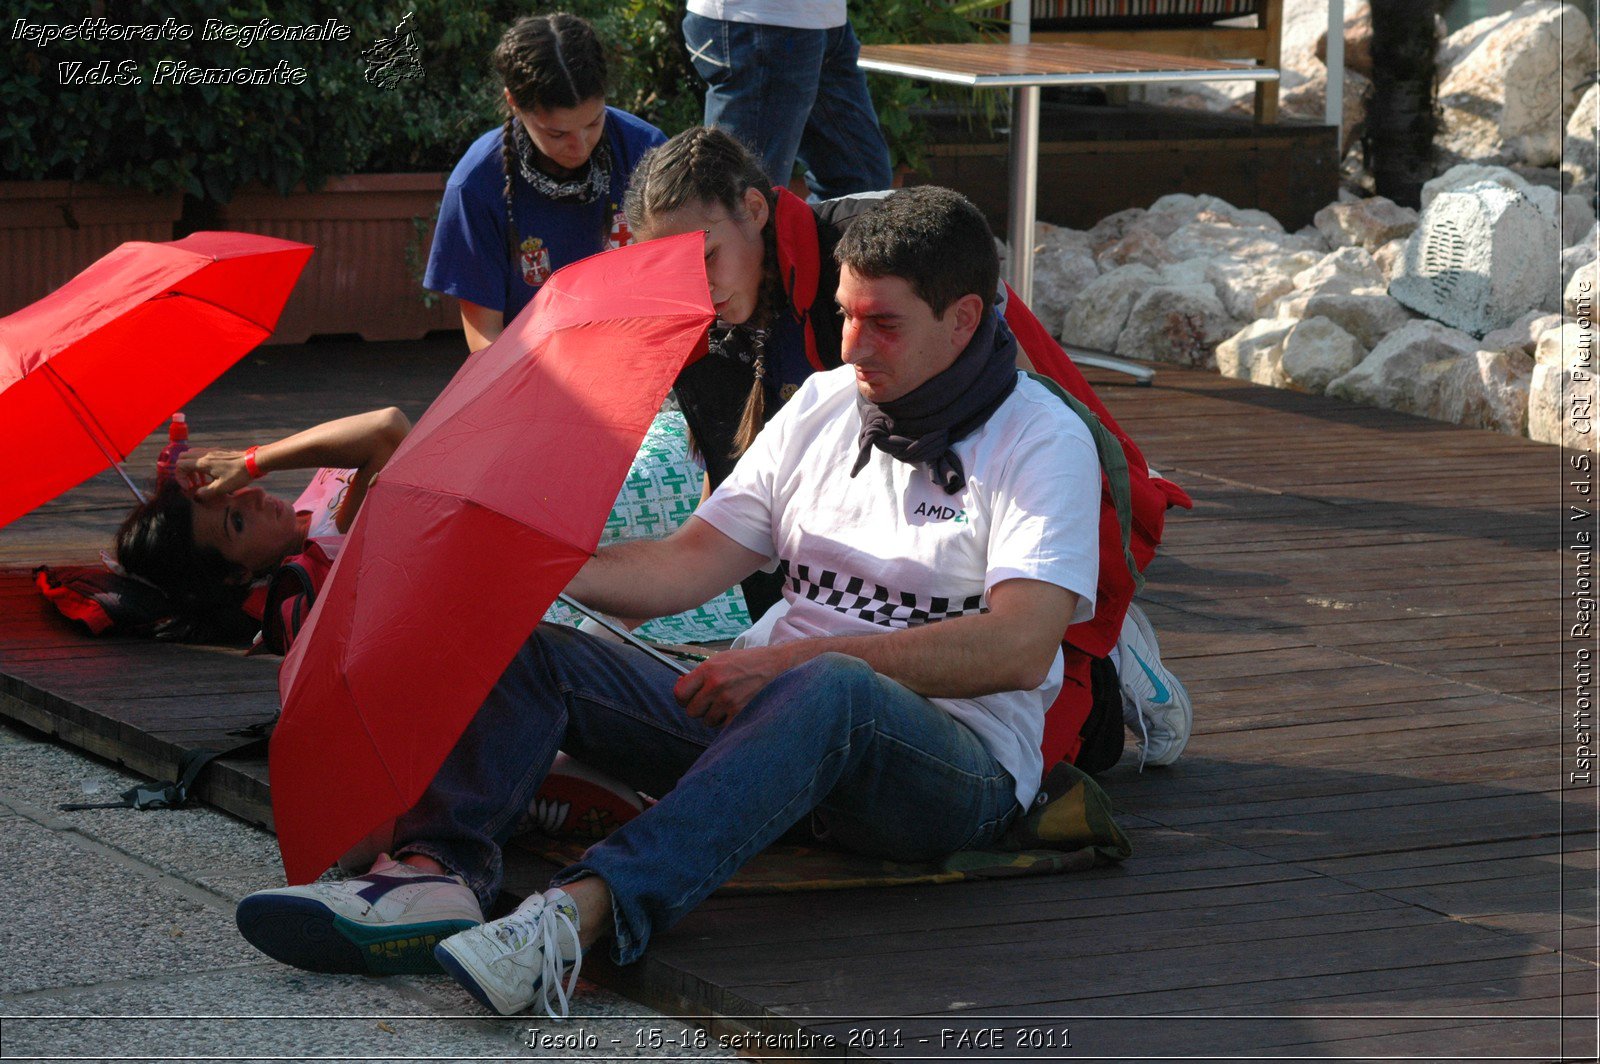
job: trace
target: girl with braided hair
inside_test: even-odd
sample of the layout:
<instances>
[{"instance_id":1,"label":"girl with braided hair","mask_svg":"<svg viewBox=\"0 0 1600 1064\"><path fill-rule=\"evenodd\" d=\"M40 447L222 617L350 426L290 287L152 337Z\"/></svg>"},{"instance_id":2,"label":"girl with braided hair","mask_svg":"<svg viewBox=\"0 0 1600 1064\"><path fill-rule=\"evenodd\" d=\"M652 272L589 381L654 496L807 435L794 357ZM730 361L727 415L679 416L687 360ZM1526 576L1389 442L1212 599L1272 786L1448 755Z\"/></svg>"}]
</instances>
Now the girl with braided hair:
<instances>
[{"instance_id":1,"label":"girl with braided hair","mask_svg":"<svg viewBox=\"0 0 1600 1064\"><path fill-rule=\"evenodd\" d=\"M675 385L680 404L706 464L708 489L730 474L739 455L806 375L843 365L842 323L834 302L840 274L833 252L852 220L879 207L887 193L868 193L808 205L784 189L769 188L760 161L733 137L715 128L692 127L641 158L626 200L628 222L640 240L700 230L706 232L706 271L718 317L708 356L685 368ZM1046 721L1045 766L1080 756L1092 707L1091 665L1118 645L1137 579L1125 559L1147 566L1160 539L1167 507L1193 505L1179 487L1151 473L1135 443L1122 431L1070 358L1020 299L1002 283L994 305L1018 343L1018 369L1037 370L1088 409L1121 447L1127 468L1131 523L1129 551L1125 553L1121 521L1107 480L1100 525L1101 576L1096 615L1064 633L1068 682ZM742 585L753 618L780 598L783 581L759 573ZM1109 733L1122 749L1114 712Z\"/></svg>"},{"instance_id":2,"label":"girl with braided hair","mask_svg":"<svg viewBox=\"0 0 1600 1064\"><path fill-rule=\"evenodd\" d=\"M771 188L760 160L729 133L717 128L693 127L644 154L625 200L627 223L640 240L703 230L706 235L706 269L718 318L710 334L710 354L682 370L674 388L699 455L705 462L707 491L721 483L762 426L811 372L840 365L840 322L833 303L839 273L831 255L849 219L879 203L880 194L839 198L811 207L785 190ZM757 617L781 597L781 575L757 573L742 584L751 617Z\"/></svg>"},{"instance_id":3,"label":"girl with braided hair","mask_svg":"<svg viewBox=\"0 0 1600 1064\"><path fill-rule=\"evenodd\" d=\"M521 17L505 32L493 55L508 112L504 125L477 138L456 166L445 189L423 286L458 298L469 349L476 351L492 342L529 301L553 271L596 252L632 242L621 208L631 173L643 152L666 139L655 126L606 104L607 64L601 44L588 22L569 13Z\"/></svg>"}]
</instances>

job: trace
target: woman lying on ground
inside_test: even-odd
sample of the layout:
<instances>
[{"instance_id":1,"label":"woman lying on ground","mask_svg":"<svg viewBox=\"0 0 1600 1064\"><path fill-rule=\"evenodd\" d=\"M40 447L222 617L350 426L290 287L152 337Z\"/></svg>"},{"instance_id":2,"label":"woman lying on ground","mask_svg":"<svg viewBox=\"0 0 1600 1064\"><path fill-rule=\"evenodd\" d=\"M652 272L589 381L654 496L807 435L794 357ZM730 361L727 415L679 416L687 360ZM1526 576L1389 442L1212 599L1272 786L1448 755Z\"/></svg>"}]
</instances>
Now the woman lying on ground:
<instances>
[{"instance_id":1,"label":"woman lying on ground","mask_svg":"<svg viewBox=\"0 0 1600 1064\"><path fill-rule=\"evenodd\" d=\"M180 457L177 474L126 517L114 540L117 562L126 572L161 588L176 609L178 623L167 633L188 639L233 638L259 622L259 603L252 618L248 603L254 583L303 550L308 539L342 535L349 529L372 481L407 435L411 424L400 410L390 407L327 422L279 440L242 450L192 449ZM306 491L294 503L269 494L253 482L272 471L319 469Z\"/></svg>"},{"instance_id":2,"label":"woman lying on ground","mask_svg":"<svg viewBox=\"0 0 1600 1064\"><path fill-rule=\"evenodd\" d=\"M709 355L683 370L674 387L707 469L708 490L721 483L755 435L809 374L841 365L842 322L834 301L840 273L833 252L850 223L882 203L883 193L846 197L810 206L783 189L770 188L759 160L724 130L694 126L644 155L635 171L626 201L629 224L641 241L696 231L706 232L706 270L717 315ZM1122 528L1109 492L1102 506L1099 608L1093 620L1075 625L1066 638L1067 684L1047 720L1045 764L1071 759L1092 773L1115 761L1121 749L1121 728L1115 723L1096 732L1108 745L1079 759L1092 706L1090 671L1093 660L1111 657L1121 640L1143 635L1138 625L1123 626L1136 583L1125 560ZM1059 345L1007 286L996 293L1004 323L1018 340L1018 367L1048 376L1089 409L1120 443L1127 462L1132 513L1131 552L1136 565L1147 566L1159 541L1168 505L1192 505L1176 484L1150 475L1142 456ZM1168 763L1180 754L1189 730L1187 700L1171 699L1139 727L1152 763ZM764 613L781 595L782 575L760 573L743 583L752 618ZM1139 656L1159 668L1152 635Z\"/></svg>"},{"instance_id":3,"label":"woman lying on ground","mask_svg":"<svg viewBox=\"0 0 1600 1064\"><path fill-rule=\"evenodd\" d=\"M162 633L181 639L228 642L248 639L260 625L264 593L261 581L287 559L304 551L308 540L326 541L347 533L372 481L403 441L411 425L398 409L388 408L328 422L281 440L246 450L192 450L179 459L178 474L149 502L134 509L116 536L117 561L125 571L159 587L178 610L179 619ZM641 446L602 537L605 542L666 535L686 521L696 493L688 487L697 478L680 413L658 414ZM696 611L651 621L638 632L644 638L667 643L704 643L732 639L750 624L738 593L723 594ZM271 471L318 468L308 489L292 502L269 494L253 482ZM576 612L557 606L546 619L583 626Z\"/></svg>"}]
</instances>

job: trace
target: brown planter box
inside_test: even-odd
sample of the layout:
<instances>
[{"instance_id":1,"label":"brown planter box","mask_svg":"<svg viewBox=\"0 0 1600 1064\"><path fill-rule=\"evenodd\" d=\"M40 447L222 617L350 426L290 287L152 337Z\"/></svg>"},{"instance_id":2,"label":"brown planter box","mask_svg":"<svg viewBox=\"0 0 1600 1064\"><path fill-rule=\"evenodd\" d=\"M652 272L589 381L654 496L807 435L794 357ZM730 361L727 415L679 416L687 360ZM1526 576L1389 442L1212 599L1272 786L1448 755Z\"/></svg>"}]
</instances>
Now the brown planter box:
<instances>
[{"instance_id":1,"label":"brown planter box","mask_svg":"<svg viewBox=\"0 0 1600 1064\"><path fill-rule=\"evenodd\" d=\"M14 312L52 292L103 255L125 241L171 241L182 206L181 192L153 194L104 185L65 181L32 182L0 182L0 296L0 316Z\"/></svg>"},{"instance_id":2,"label":"brown planter box","mask_svg":"<svg viewBox=\"0 0 1600 1064\"><path fill-rule=\"evenodd\" d=\"M431 330L460 328L460 318L455 299L441 296L433 307L426 306L419 276L432 240L432 223L448 176L444 173L347 176L333 179L319 192L297 191L287 197L260 187L239 189L220 211L218 225L224 229L257 233L311 244L317 249L290 298L270 343L299 343L316 334L357 334L369 341L418 339ZM418 222L427 224L419 236Z\"/></svg>"}]
</instances>

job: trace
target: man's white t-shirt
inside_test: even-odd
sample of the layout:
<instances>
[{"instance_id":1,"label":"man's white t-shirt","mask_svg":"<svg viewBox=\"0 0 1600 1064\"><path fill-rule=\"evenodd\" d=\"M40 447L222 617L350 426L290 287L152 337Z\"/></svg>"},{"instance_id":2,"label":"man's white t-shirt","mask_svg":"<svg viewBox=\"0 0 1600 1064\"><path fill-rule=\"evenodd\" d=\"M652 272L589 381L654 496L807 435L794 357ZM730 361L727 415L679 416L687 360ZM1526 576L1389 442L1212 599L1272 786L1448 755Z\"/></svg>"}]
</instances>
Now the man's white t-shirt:
<instances>
[{"instance_id":1,"label":"man's white t-shirt","mask_svg":"<svg viewBox=\"0 0 1600 1064\"><path fill-rule=\"evenodd\" d=\"M1079 595L1074 623L1092 617L1098 573L1099 464L1091 435L1079 417L1046 389L1026 377L982 427L955 446L968 482L955 496L934 484L926 468L898 461L875 447L860 474L851 478L861 424L854 371L848 366L811 376L760 434L726 481L694 514L746 548L789 564L789 582L765 642L778 643L804 637L871 634L984 611L990 587L1012 578L1048 581ZM931 701L968 726L1016 782L1017 800L1026 808L1035 796L1043 771L1041 751L1044 715L1063 683L1059 649L1045 682L1037 689Z\"/></svg>"},{"instance_id":2,"label":"man's white t-shirt","mask_svg":"<svg viewBox=\"0 0 1600 1064\"><path fill-rule=\"evenodd\" d=\"M687 11L702 17L725 21L751 23L809 30L831 29L843 25L847 19L846 0L688 0Z\"/></svg>"}]
</instances>

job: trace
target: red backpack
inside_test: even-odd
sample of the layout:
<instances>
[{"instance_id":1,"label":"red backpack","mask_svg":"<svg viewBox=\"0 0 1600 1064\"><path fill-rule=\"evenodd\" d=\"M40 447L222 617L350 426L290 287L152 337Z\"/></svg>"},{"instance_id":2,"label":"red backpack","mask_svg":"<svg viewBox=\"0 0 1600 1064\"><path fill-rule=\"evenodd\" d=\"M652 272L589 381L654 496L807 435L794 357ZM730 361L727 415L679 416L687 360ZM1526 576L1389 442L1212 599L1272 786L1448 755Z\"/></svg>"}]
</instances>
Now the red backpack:
<instances>
[{"instance_id":1,"label":"red backpack","mask_svg":"<svg viewBox=\"0 0 1600 1064\"><path fill-rule=\"evenodd\" d=\"M285 560L269 578L262 621L261 650L281 655L286 654L308 618L320 588L325 584L337 550L337 545L314 539L308 541L305 551Z\"/></svg>"}]
</instances>

